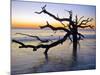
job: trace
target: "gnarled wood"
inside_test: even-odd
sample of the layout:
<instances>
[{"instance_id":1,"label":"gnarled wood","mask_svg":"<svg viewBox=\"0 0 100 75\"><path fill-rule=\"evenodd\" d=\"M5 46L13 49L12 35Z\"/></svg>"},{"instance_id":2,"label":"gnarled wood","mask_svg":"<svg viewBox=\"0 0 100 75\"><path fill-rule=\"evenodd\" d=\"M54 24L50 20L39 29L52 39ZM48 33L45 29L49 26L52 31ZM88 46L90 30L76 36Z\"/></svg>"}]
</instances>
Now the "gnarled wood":
<instances>
[{"instance_id":1,"label":"gnarled wood","mask_svg":"<svg viewBox=\"0 0 100 75\"><path fill-rule=\"evenodd\" d=\"M44 48L45 50L45 55L47 55L48 50L51 48L56 46L60 44L63 44L64 40L65 42L68 37L69 37L69 38L73 43L73 53L76 57L77 49L77 44L79 41L80 40L84 38L84 34L83 36L82 34L78 32L78 28L85 28L90 27L88 28L93 28L93 26L92 25L88 25L88 23L92 21L94 19L90 18L84 19L84 16L83 16L78 19L78 17L76 14L75 19L74 21L73 18L73 13L70 9L70 11L66 10L64 11L67 11L69 14L68 18L60 18L57 13L57 16L53 15L53 14L46 10L46 6L48 5L43 5L45 6L41 7L43 9L39 12L34 12L38 14L42 14L43 13L48 15L58 21L64 26L62 27L55 27L52 25L50 25L48 21L46 22L47 24L43 26L40 26L41 29L45 28L49 28L54 31L61 30L63 30L65 33L66 34L62 37L64 38L58 39L54 42L50 42L52 43L48 44L49 43L43 44L43 42L47 42L51 40L41 40L38 36L34 36L26 34L19 33L22 35L25 35L30 37L37 38L37 40L41 41L41 44L36 45L38 46L30 45L25 45L25 44L21 42L16 40L13 40L11 41L19 44L22 45L18 47L20 48L33 48L33 51L35 51L40 48ZM67 24L66 25L61 22L65 22L64 21L69 23ZM73 37L70 37L71 36Z\"/></svg>"}]
</instances>

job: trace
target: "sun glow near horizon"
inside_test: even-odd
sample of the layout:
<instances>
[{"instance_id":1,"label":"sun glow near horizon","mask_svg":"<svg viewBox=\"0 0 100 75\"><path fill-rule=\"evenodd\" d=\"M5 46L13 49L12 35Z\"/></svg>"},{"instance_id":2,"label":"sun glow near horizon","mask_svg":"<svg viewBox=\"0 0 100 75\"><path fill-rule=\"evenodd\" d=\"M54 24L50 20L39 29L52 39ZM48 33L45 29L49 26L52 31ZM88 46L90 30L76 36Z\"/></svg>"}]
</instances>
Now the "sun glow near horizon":
<instances>
[{"instance_id":1,"label":"sun glow near horizon","mask_svg":"<svg viewBox=\"0 0 100 75\"><path fill-rule=\"evenodd\" d=\"M48 11L55 15L56 17L58 13L58 16L61 18L67 17L65 16L69 17L69 14L65 11L63 10L67 8L68 10L72 10L73 12L73 17L77 14L79 15L77 16L82 16L94 18L94 21L92 23L95 27L95 18L96 20L95 14L96 14L95 10L96 10L95 6L89 6L79 5L63 4L52 4L46 3L32 2L16 1L12 1L12 19L11 24L12 22L12 28L39 28L39 26L41 26L46 25L46 21L47 21L52 25L56 27L60 26L64 26L62 25L60 25L62 24L51 17L45 14L37 14L33 12L40 11L41 11L41 7L46 4L48 6L46 7L47 11Z\"/></svg>"}]
</instances>

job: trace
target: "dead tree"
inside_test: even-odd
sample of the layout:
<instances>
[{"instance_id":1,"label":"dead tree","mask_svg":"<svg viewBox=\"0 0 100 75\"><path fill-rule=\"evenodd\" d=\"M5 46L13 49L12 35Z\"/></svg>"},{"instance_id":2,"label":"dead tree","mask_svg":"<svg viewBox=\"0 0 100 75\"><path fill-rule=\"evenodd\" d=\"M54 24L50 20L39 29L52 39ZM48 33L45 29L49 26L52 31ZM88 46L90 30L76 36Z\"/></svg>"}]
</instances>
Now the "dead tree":
<instances>
[{"instance_id":1,"label":"dead tree","mask_svg":"<svg viewBox=\"0 0 100 75\"><path fill-rule=\"evenodd\" d=\"M48 44L43 44L43 40L42 42L41 39L37 36L42 43L36 46L30 45L26 45L23 43L16 40L12 40L12 41L21 45L20 48L33 48L33 51L35 51L40 48L44 48L45 50L44 54L48 55L47 54L48 50L51 48L56 46L60 44L64 44L62 43L65 42L68 37L72 42L73 44L73 56L75 56L77 51L77 43L84 38L84 34L83 36L82 34L78 32L78 28L93 28L93 26L88 24L93 20L92 18L88 18L84 19L84 16L83 16L79 18L78 17L76 14L75 19L74 21L73 18L73 12L71 11L64 10L67 11L69 13L69 17L65 18L59 18L58 15L56 16L51 13L50 12L46 10L46 5L40 8L43 9L39 12L34 12L37 14L43 14L41 13L48 15L54 19L60 22L62 25L61 27L54 27L52 24L51 26L47 20L46 25L42 26L40 26L41 29L48 28L49 28L54 31L62 30L67 33L62 37L64 38L62 38L50 43L51 44L46 43ZM63 24L63 22L68 22L68 24ZM29 36L28 34L27 36Z\"/></svg>"}]
</instances>

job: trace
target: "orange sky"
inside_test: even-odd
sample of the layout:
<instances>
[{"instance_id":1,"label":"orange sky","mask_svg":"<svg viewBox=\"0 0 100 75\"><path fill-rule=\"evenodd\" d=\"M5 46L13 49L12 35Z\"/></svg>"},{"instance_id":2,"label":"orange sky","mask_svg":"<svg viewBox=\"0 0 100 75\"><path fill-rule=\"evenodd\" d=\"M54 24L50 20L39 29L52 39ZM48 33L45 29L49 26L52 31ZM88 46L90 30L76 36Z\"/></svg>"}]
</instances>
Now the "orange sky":
<instances>
[{"instance_id":1,"label":"orange sky","mask_svg":"<svg viewBox=\"0 0 100 75\"><path fill-rule=\"evenodd\" d=\"M38 28L39 23L26 22L14 21L12 21L12 28Z\"/></svg>"},{"instance_id":2,"label":"orange sky","mask_svg":"<svg viewBox=\"0 0 100 75\"><path fill-rule=\"evenodd\" d=\"M74 19L76 14L79 16L77 17L84 16L90 18L94 18L94 20L96 19L95 14L96 14L95 9L96 11L96 7L95 6L91 6L77 5L65 4L67 5L61 4L53 4L47 3L41 4L43 3L28 2L12 1L12 28L39 28L39 26L44 25L46 25L46 21L47 21L52 25L57 27L58 26L62 26L60 22L57 21L51 17L45 14L37 14L33 12L40 11L42 6L44 6L44 4L48 4L47 5L46 9L50 12L56 16L57 16L57 13L59 17L62 18L69 17L69 13L66 12L65 9L70 10L74 11L73 12L73 17ZM95 21L91 23L93 24L94 25L95 25ZM77 11L76 9L77 7Z\"/></svg>"},{"instance_id":3,"label":"orange sky","mask_svg":"<svg viewBox=\"0 0 100 75\"><path fill-rule=\"evenodd\" d=\"M27 22L16 21L12 21L12 28L39 28L39 26L40 26L46 25L46 21L45 23L40 22L42 23L38 22L34 23L36 22L29 22L25 21ZM50 22L49 21L50 25L56 26L54 27L60 27L58 26L63 27L63 25L59 22L57 21L55 22Z\"/></svg>"},{"instance_id":4,"label":"orange sky","mask_svg":"<svg viewBox=\"0 0 100 75\"><path fill-rule=\"evenodd\" d=\"M39 28L39 26L41 26L46 25L46 21L45 23L43 22L39 23L41 22L31 22L25 21L27 22L23 21L12 21L12 28ZM60 27L58 26L63 27L63 25L59 22L57 21L55 22L49 22L49 24L55 26L56 27ZM89 23L92 24L94 26L97 24L95 23L97 22L93 21ZM66 21L64 24L66 25Z\"/></svg>"}]
</instances>

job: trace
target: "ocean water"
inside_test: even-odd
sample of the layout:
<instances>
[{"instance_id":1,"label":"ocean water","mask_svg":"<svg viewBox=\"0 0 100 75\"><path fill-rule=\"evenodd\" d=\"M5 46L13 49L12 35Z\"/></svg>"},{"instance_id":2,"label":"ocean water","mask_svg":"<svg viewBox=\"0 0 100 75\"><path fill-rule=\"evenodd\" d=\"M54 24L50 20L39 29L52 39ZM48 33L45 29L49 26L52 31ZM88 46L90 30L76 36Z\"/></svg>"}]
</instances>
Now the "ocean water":
<instances>
[{"instance_id":1,"label":"ocean water","mask_svg":"<svg viewBox=\"0 0 100 75\"><path fill-rule=\"evenodd\" d=\"M36 51L32 52L34 51L30 48L19 48L19 44L11 42L11 73L12 75L21 74L35 73L48 72L66 71L81 70L95 69L96 67L96 35L95 30L85 29L80 29L79 32L83 34L84 34L85 37L83 41L82 39L80 42L80 46L78 43L77 52L76 56L73 55L72 44L68 38L63 44L60 44L56 46L51 48L48 52L48 59L45 58L47 57L43 54L44 50L44 49L41 48ZM35 38L29 37L24 35L16 34L17 33L30 34L28 35L39 36L42 40L46 39L51 40L55 41L62 38L65 34L65 32L61 31L54 32L54 31L48 29L48 30L25 29L12 29L12 39L14 39L25 43L26 44L37 45L41 43L40 41L39 41ZM50 42L47 43L51 43L51 41Z\"/></svg>"}]
</instances>

